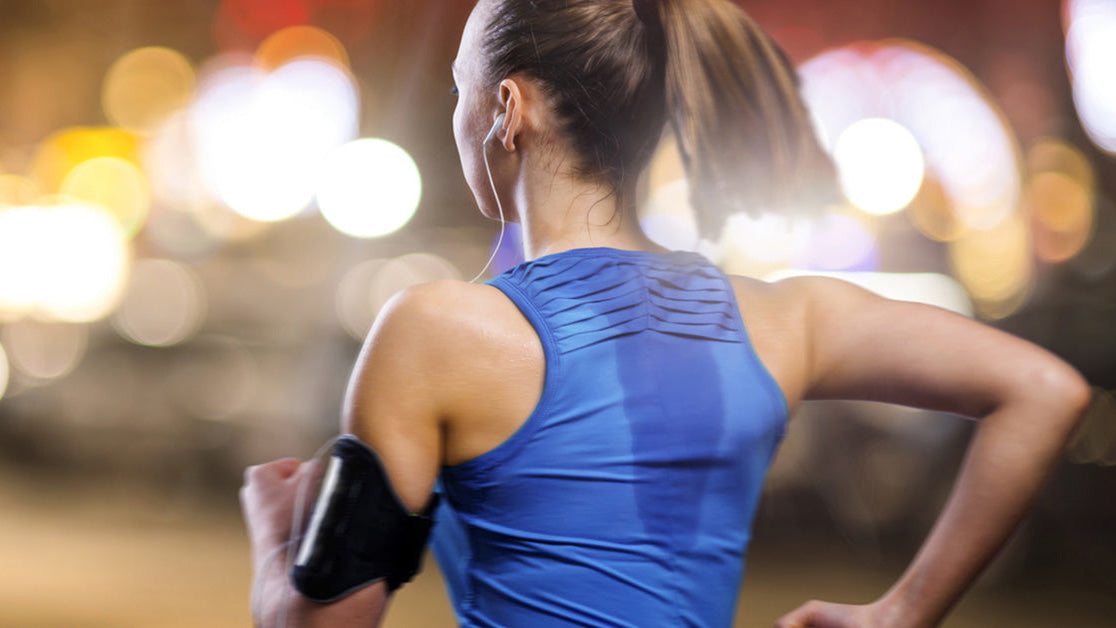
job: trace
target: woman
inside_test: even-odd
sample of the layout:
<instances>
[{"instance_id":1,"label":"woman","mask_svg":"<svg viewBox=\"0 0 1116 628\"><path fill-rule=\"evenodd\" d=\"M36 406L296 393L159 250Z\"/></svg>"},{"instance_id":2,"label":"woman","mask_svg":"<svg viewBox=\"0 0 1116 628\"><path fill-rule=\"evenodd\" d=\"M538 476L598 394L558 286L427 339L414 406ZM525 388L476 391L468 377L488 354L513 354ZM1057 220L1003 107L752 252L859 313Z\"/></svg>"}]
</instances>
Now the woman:
<instances>
[{"instance_id":1,"label":"woman","mask_svg":"<svg viewBox=\"0 0 1116 628\"><path fill-rule=\"evenodd\" d=\"M406 290L381 313L356 365L342 426L376 451L401 502L413 513L425 508L440 477L444 496L433 540L461 624L471 626L730 626L759 485L789 416L803 399L867 399L922 407L981 419L954 492L920 552L894 586L869 605L809 602L781 619L779 626L929 626L937 624L1007 539L1052 467L1090 394L1076 371L1036 346L933 307L885 300L842 282L809 278L771 284L722 274L699 254L665 252L641 234L635 214L635 187L667 122L679 138L703 232L715 234L728 214L749 207L790 207L833 188L833 167L816 143L791 64L767 36L728 0L480 0L467 23L453 71L459 95L453 128L464 172L483 214L522 224L526 262L486 285L440 282ZM291 459L250 469L242 495L253 541L262 624L271 624L289 600L291 625L345 625L378 621L390 595L384 582L370 583L333 604L315 604L288 589L283 560L265 560L288 540L294 487L312 468Z\"/></svg>"}]
</instances>

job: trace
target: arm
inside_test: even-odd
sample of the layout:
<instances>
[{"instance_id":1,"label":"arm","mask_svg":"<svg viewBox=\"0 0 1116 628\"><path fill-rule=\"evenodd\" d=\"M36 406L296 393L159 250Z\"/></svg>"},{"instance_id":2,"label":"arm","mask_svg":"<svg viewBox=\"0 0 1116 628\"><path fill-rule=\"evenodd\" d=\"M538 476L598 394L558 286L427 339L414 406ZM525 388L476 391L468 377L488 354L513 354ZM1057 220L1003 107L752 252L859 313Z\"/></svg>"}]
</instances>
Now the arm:
<instances>
[{"instance_id":1,"label":"arm","mask_svg":"<svg viewBox=\"0 0 1116 628\"><path fill-rule=\"evenodd\" d=\"M779 626L936 626L1004 544L1026 512L1055 463L1090 397L1085 381L1060 359L1032 344L938 308L883 299L846 283L806 278L793 287L807 303L806 397L816 399L857 399L889 402L961 414L980 421L950 498L917 556L893 587L877 601L864 607L811 602L782 619Z\"/></svg>"},{"instance_id":2,"label":"arm","mask_svg":"<svg viewBox=\"0 0 1116 628\"><path fill-rule=\"evenodd\" d=\"M439 331L447 326L443 289L423 286L398 295L380 315L361 352L349 386L341 426L343 432L354 434L377 452L402 503L413 512L421 511L429 501L441 462L441 398L436 384L442 370L437 340ZM297 550L287 546L298 483L307 475L317 472L315 463L299 464L298 460L283 460L248 469L241 499L252 542L256 621L261 626L296 626L380 625L390 597L384 582L375 582L329 605L310 602L291 587L287 570L289 553Z\"/></svg>"}]
</instances>

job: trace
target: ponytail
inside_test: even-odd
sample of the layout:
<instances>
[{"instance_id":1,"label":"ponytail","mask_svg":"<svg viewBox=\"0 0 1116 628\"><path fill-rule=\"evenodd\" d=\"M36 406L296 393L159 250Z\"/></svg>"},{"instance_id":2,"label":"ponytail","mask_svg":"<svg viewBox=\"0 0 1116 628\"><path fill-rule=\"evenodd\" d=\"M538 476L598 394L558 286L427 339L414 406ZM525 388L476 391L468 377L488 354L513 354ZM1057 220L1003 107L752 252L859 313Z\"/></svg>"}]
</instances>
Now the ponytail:
<instances>
[{"instance_id":1,"label":"ponytail","mask_svg":"<svg viewBox=\"0 0 1116 628\"><path fill-rule=\"evenodd\" d=\"M691 198L702 234L709 239L717 236L729 215L742 212L775 211L807 211L841 199L834 163L819 144L810 115L799 92L800 78L785 52L744 12L727 0L635 0L640 17L647 24L648 5L658 5L659 24L648 26L662 38L665 51L665 83L667 112L690 182Z\"/></svg>"},{"instance_id":2,"label":"ponytail","mask_svg":"<svg viewBox=\"0 0 1116 628\"><path fill-rule=\"evenodd\" d=\"M677 138L691 185L691 197L702 236L715 240L729 214L767 210L806 210L840 198L833 163L819 145L807 109L798 92L798 76L786 55L747 15L727 0L495 0L485 39L488 79L494 87L502 79L520 72L539 80L551 100L561 135L567 138L577 156L573 174L605 183L613 190L621 208L633 204L626 196L650 160L668 119Z\"/></svg>"}]
</instances>

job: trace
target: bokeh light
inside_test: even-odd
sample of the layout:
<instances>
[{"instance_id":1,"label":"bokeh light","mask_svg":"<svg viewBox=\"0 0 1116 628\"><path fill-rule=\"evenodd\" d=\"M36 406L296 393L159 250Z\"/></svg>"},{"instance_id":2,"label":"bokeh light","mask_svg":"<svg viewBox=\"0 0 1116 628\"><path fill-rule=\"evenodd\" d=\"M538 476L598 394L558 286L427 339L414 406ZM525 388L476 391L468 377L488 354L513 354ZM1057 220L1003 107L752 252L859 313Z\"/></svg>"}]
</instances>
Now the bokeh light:
<instances>
[{"instance_id":1,"label":"bokeh light","mask_svg":"<svg viewBox=\"0 0 1116 628\"><path fill-rule=\"evenodd\" d=\"M1059 263L1072 258L1082 251L1092 235L1094 212L1091 194L1076 181L1065 174L1054 172L1044 172L1033 177L1027 188L1027 204L1030 210L1034 232L1036 254L1046 262Z\"/></svg>"},{"instance_id":2,"label":"bokeh light","mask_svg":"<svg viewBox=\"0 0 1116 628\"><path fill-rule=\"evenodd\" d=\"M34 181L26 177L13 174L0 174L0 207L26 205L32 203L39 195L39 191Z\"/></svg>"},{"instance_id":3,"label":"bokeh light","mask_svg":"<svg viewBox=\"0 0 1116 628\"><path fill-rule=\"evenodd\" d=\"M239 214L257 221L278 221L296 215L311 203L322 161L328 153L356 136L359 106L356 88L347 72L333 64L314 59L298 59L269 74L248 65L231 62L204 78L191 111L193 140L203 177L211 192Z\"/></svg>"},{"instance_id":4,"label":"bokeh light","mask_svg":"<svg viewBox=\"0 0 1116 628\"><path fill-rule=\"evenodd\" d=\"M293 60L304 57L312 57L329 60L341 67L349 67L349 57L343 44L331 34L319 28L305 25L298 25L282 29L269 36L257 49L254 59L256 65L266 71L272 71Z\"/></svg>"},{"instance_id":5,"label":"bokeh light","mask_svg":"<svg viewBox=\"0 0 1116 628\"><path fill-rule=\"evenodd\" d=\"M835 146L834 155L844 192L853 204L870 214L885 215L900 211L912 201L922 184L925 164L917 141L909 131L894 121L881 118L871 118L856 122L842 132Z\"/></svg>"},{"instance_id":6,"label":"bokeh light","mask_svg":"<svg viewBox=\"0 0 1116 628\"><path fill-rule=\"evenodd\" d=\"M686 179L678 179L658 186L642 210L640 221L644 233L657 244L671 250L696 250L700 241L700 237L695 215L690 200L690 187Z\"/></svg>"},{"instance_id":7,"label":"bokeh light","mask_svg":"<svg viewBox=\"0 0 1116 628\"><path fill-rule=\"evenodd\" d=\"M122 293L129 267L130 253L124 234L115 218L95 205L65 205L17 208L0 211L0 311L10 315L37 315L68 322L87 322L101 319L114 309Z\"/></svg>"},{"instance_id":8,"label":"bokeh light","mask_svg":"<svg viewBox=\"0 0 1116 628\"><path fill-rule=\"evenodd\" d=\"M216 16L219 36L222 29L233 29L243 34L261 38L283 28L307 23L311 17L314 0L222 0Z\"/></svg>"},{"instance_id":9,"label":"bokeh light","mask_svg":"<svg viewBox=\"0 0 1116 628\"><path fill-rule=\"evenodd\" d=\"M8 385L10 373L9 360L2 344L0 344L0 401L4 398Z\"/></svg>"},{"instance_id":10,"label":"bokeh light","mask_svg":"<svg viewBox=\"0 0 1116 628\"><path fill-rule=\"evenodd\" d=\"M1116 153L1116 83L1112 78L1116 73L1116 4L1108 0L1067 0L1065 13L1068 19L1068 30L1066 34L1066 51L1067 61L1072 77L1074 101L1083 126L1092 141L1103 150Z\"/></svg>"},{"instance_id":11,"label":"bokeh light","mask_svg":"<svg viewBox=\"0 0 1116 628\"><path fill-rule=\"evenodd\" d=\"M728 219L724 235L723 245L729 252L730 257L734 254L756 262L782 264L803 253L810 243L812 234L812 226L809 220L800 218L792 218L781 214L764 213L757 216L742 214L732 216Z\"/></svg>"},{"instance_id":12,"label":"bokeh light","mask_svg":"<svg viewBox=\"0 0 1116 628\"><path fill-rule=\"evenodd\" d=\"M855 200L869 212L886 213L919 189L912 174L918 169L935 179L957 223L964 229L989 229L1016 212L1022 192L1019 150L1013 134L1004 117L983 86L961 64L934 48L906 40L888 40L876 43L863 42L821 54L801 66L804 95L813 112L820 136L826 144L835 146L846 130L865 118L885 118L895 122L911 134L922 151L925 169L916 168L910 138L897 132L883 134L905 148L889 151L896 164L878 163L866 169L855 179L866 183L846 186L848 192L869 196ZM959 236L954 229L934 229L943 225L932 217L924 222L936 239L951 240ZM900 168L901 185L894 185L879 173L891 172L892 165ZM876 200L877 193L888 200Z\"/></svg>"},{"instance_id":13,"label":"bokeh light","mask_svg":"<svg viewBox=\"0 0 1116 628\"><path fill-rule=\"evenodd\" d=\"M21 321L5 325L0 331L0 340L6 349L9 362L13 371L29 378L32 384L44 382L64 377L75 369L85 354L88 344L88 331L85 326L61 323L50 323L38 321Z\"/></svg>"},{"instance_id":14,"label":"bokeh light","mask_svg":"<svg viewBox=\"0 0 1116 628\"><path fill-rule=\"evenodd\" d=\"M955 274L975 301L977 313L985 318L995 320L1011 315L1023 305L1033 286L1034 264L1031 252L1031 237L1025 221L1021 216L1014 215L992 229L970 232L950 245L950 261Z\"/></svg>"},{"instance_id":15,"label":"bokeh light","mask_svg":"<svg viewBox=\"0 0 1116 628\"><path fill-rule=\"evenodd\" d=\"M206 304L204 288L200 280L189 268L173 261L157 259L142 259L135 264L126 294L112 320L113 325L120 335L135 344L156 347L167 347L182 343L194 335L203 322Z\"/></svg>"},{"instance_id":16,"label":"bokeh light","mask_svg":"<svg viewBox=\"0 0 1116 628\"><path fill-rule=\"evenodd\" d=\"M852 216L839 214L831 214L822 217L811 224L807 244L799 249L793 260L795 268L828 271L876 271L879 266L879 248L871 231L863 222Z\"/></svg>"},{"instance_id":17,"label":"bokeh light","mask_svg":"<svg viewBox=\"0 0 1116 628\"><path fill-rule=\"evenodd\" d=\"M150 132L171 114L185 106L191 98L195 84L195 74L190 62L179 52L163 47L147 47L134 50L122 56L114 63L105 76L102 93L102 104L107 118L114 125L142 134Z\"/></svg>"},{"instance_id":18,"label":"bokeh light","mask_svg":"<svg viewBox=\"0 0 1116 628\"><path fill-rule=\"evenodd\" d=\"M138 140L133 134L118 128L97 128L78 127L61 130L51 135L40 144L33 158L31 169L31 175L39 189L47 194L58 192L65 178L75 166L85 161L100 157L116 157L133 162L137 161Z\"/></svg>"},{"instance_id":19,"label":"bokeh light","mask_svg":"<svg viewBox=\"0 0 1116 628\"><path fill-rule=\"evenodd\" d=\"M146 221L151 205L151 197L149 185L145 174L131 162L117 157L99 157L80 163L71 170L62 182L60 190L62 194L106 209L115 217L127 237L132 237L140 230Z\"/></svg>"},{"instance_id":20,"label":"bokeh light","mask_svg":"<svg viewBox=\"0 0 1116 628\"><path fill-rule=\"evenodd\" d=\"M422 179L416 163L404 149L386 140L366 138L351 142L333 151L325 161L317 196L318 204L323 215L330 224L343 233L358 238L380 237L396 232L408 223L416 212L422 193Z\"/></svg>"},{"instance_id":21,"label":"bokeh light","mask_svg":"<svg viewBox=\"0 0 1116 628\"><path fill-rule=\"evenodd\" d=\"M445 279L461 279L461 273L451 262L437 255L422 253L417 253L390 260L369 260L358 265L349 271L339 285L336 296L337 315L343 327L354 339L363 340L383 306L396 294L412 286Z\"/></svg>"},{"instance_id":22,"label":"bokeh light","mask_svg":"<svg viewBox=\"0 0 1116 628\"><path fill-rule=\"evenodd\" d=\"M341 325L350 336L362 341L369 331L377 313L373 303L372 286L379 271L388 261L378 259L365 261L349 270L338 285L335 302L337 316Z\"/></svg>"}]
</instances>

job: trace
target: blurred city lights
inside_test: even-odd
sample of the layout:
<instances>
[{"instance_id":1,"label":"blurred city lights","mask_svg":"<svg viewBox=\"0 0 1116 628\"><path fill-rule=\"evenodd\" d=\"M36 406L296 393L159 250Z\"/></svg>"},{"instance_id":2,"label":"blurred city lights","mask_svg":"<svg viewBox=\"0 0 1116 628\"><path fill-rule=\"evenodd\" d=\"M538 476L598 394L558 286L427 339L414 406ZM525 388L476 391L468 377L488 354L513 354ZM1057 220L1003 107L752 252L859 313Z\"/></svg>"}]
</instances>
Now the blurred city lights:
<instances>
[{"instance_id":1,"label":"blurred city lights","mask_svg":"<svg viewBox=\"0 0 1116 628\"><path fill-rule=\"evenodd\" d=\"M825 52L803 63L798 69L803 82L802 93L809 106L815 122L815 127L822 144L832 152L841 133L857 121L874 116L887 115L879 109L880 96L886 89L879 74L857 45Z\"/></svg>"},{"instance_id":2,"label":"blurred city lights","mask_svg":"<svg viewBox=\"0 0 1116 628\"><path fill-rule=\"evenodd\" d=\"M914 182L914 171L925 172L937 179L958 223L965 229L985 229L995 226L1016 210L1022 193L1018 146L1004 117L975 78L963 66L938 50L907 40L889 40L873 44L865 42L821 54L801 66L804 96L812 108L822 141L836 149L838 140L852 125L865 118L888 118L910 133L922 151L925 168L917 168L909 136L887 132L902 148L891 152L896 163L881 161L856 172L857 186L845 183L847 192L872 196L855 202L869 212L886 213L904 200L910 202L919 188ZM933 233L936 239L953 239L959 236L948 229ZM901 185L892 185L887 175L898 167ZM835 154L839 165L851 161Z\"/></svg>"},{"instance_id":3,"label":"blurred city lights","mask_svg":"<svg viewBox=\"0 0 1116 628\"><path fill-rule=\"evenodd\" d=\"M218 28L232 28L248 35L263 37L283 28L307 23L311 17L314 0L222 0L217 12Z\"/></svg>"},{"instance_id":4,"label":"blurred city lights","mask_svg":"<svg viewBox=\"0 0 1116 628\"><path fill-rule=\"evenodd\" d=\"M384 260L369 260L358 265L348 271L338 285L335 302L338 319L347 333L356 340L363 340L370 329L378 310L373 303L372 287L379 270L388 262Z\"/></svg>"},{"instance_id":5,"label":"blurred city lights","mask_svg":"<svg viewBox=\"0 0 1116 628\"><path fill-rule=\"evenodd\" d=\"M191 98L195 84L195 74L189 61L179 52L164 47L148 47L134 50L119 58L108 71L103 84L102 103L107 118L115 125L142 134L150 132L168 116L186 105Z\"/></svg>"},{"instance_id":6,"label":"blurred city lights","mask_svg":"<svg viewBox=\"0 0 1116 628\"><path fill-rule=\"evenodd\" d=\"M295 59L306 57L313 57L330 60L340 67L349 67L349 57L343 44L331 34L319 28L305 25L299 25L282 29L272 34L260 45L255 54L254 61L257 66L267 71L271 71Z\"/></svg>"},{"instance_id":7,"label":"blurred city lights","mask_svg":"<svg viewBox=\"0 0 1116 628\"><path fill-rule=\"evenodd\" d=\"M282 220L298 214L312 202L321 162L331 150L356 137L359 108L358 96L351 77L336 65L315 59L298 59L269 74L247 65L229 64L203 79L191 113L194 144L203 177L212 192L236 212L250 219L268 222Z\"/></svg>"},{"instance_id":8,"label":"blurred city lights","mask_svg":"<svg viewBox=\"0 0 1116 628\"><path fill-rule=\"evenodd\" d=\"M78 205L60 205L48 207L17 208L0 211L0 311L12 315L37 315L68 322L87 322L103 318L115 307L121 295L128 271L130 255L125 236L115 218L99 207Z\"/></svg>"},{"instance_id":9,"label":"blurred city lights","mask_svg":"<svg viewBox=\"0 0 1116 628\"><path fill-rule=\"evenodd\" d=\"M88 346L88 332L86 327L79 325L33 321L21 321L5 325L0 331L0 340L6 349L12 370L31 379L32 383L52 380L67 376L79 364Z\"/></svg>"},{"instance_id":10,"label":"blurred city lights","mask_svg":"<svg viewBox=\"0 0 1116 628\"><path fill-rule=\"evenodd\" d=\"M863 222L851 216L838 214L831 214L822 217L811 224L807 244L799 248L792 261L793 266L798 268L827 271L878 271L879 261L878 247L874 236Z\"/></svg>"},{"instance_id":11,"label":"blurred city lights","mask_svg":"<svg viewBox=\"0 0 1116 628\"><path fill-rule=\"evenodd\" d=\"M950 261L955 274L975 301L977 313L988 319L999 319L1010 315L1023 305L1033 286L1034 266L1030 234L1024 219L1018 215L1013 215L992 229L970 232L950 245Z\"/></svg>"},{"instance_id":12,"label":"blurred city lights","mask_svg":"<svg viewBox=\"0 0 1116 628\"><path fill-rule=\"evenodd\" d=\"M922 184L925 165L918 143L912 134L896 122L882 118L871 118L855 122L841 133L834 150L834 158L838 167L843 190L850 201L862 210L875 215L886 215L900 211L912 201Z\"/></svg>"},{"instance_id":13,"label":"blurred city lights","mask_svg":"<svg viewBox=\"0 0 1116 628\"><path fill-rule=\"evenodd\" d=\"M0 400L2 400L7 390L9 380L10 372L9 362L5 351L2 344L0 344Z\"/></svg>"},{"instance_id":14,"label":"blurred city lights","mask_svg":"<svg viewBox=\"0 0 1116 628\"><path fill-rule=\"evenodd\" d=\"M1076 181L1063 173L1045 172L1034 176L1027 187L1027 199L1034 227L1035 249L1039 257L1045 261L1053 263L1063 262L1075 256L1084 249L1092 233L1094 212L1091 194Z\"/></svg>"},{"instance_id":15,"label":"blurred city lights","mask_svg":"<svg viewBox=\"0 0 1116 628\"><path fill-rule=\"evenodd\" d=\"M317 201L322 214L330 224L343 233L358 238L380 237L396 232L408 223L416 212L422 193L422 179L416 164L404 149L386 140L365 138L351 142L333 151L325 160L318 189Z\"/></svg>"},{"instance_id":16,"label":"blurred city lights","mask_svg":"<svg viewBox=\"0 0 1116 628\"><path fill-rule=\"evenodd\" d=\"M1116 73L1116 4L1108 0L1066 0L1065 13L1068 19L1068 29L1066 35L1066 51L1067 61L1072 77L1074 101L1083 126L1092 141L1103 150L1116 153L1116 85L1112 78Z\"/></svg>"},{"instance_id":17,"label":"blurred city lights","mask_svg":"<svg viewBox=\"0 0 1116 628\"><path fill-rule=\"evenodd\" d=\"M146 221L151 205L151 196L148 182L144 173L131 162L117 157L99 157L80 163L72 169L62 182L60 190L62 194L106 209L116 218L127 237L132 237L140 230Z\"/></svg>"},{"instance_id":18,"label":"blurred city lights","mask_svg":"<svg viewBox=\"0 0 1116 628\"><path fill-rule=\"evenodd\" d=\"M136 163L138 142L134 135L121 129L111 128L93 128L79 127L66 129L56 132L41 143L32 161L31 174L40 190L48 194L58 192L65 178L74 167L85 161L100 157L116 157Z\"/></svg>"},{"instance_id":19,"label":"blurred city lights","mask_svg":"<svg viewBox=\"0 0 1116 628\"><path fill-rule=\"evenodd\" d=\"M124 338L136 344L157 347L168 347L187 341L201 326L205 312L205 294L201 281L190 269L174 261L155 259L145 259L137 262L133 268L127 292L112 321L115 328Z\"/></svg>"},{"instance_id":20,"label":"blurred city lights","mask_svg":"<svg viewBox=\"0 0 1116 628\"><path fill-rule=\"evenodd\" d=\"M0 174L0 208L7 206L16 206L29 204L39 196L39 191L35 183L29 178L13 174Z\"/></svg>"},{"instance_id":21,"label":"blurred city lights","mask_svg":"<svg viewBox=\"0 0 1116 628\"><path fill-rule=\"evenodd\" d=\"M932 240L940 242L950 242L956 240L966 232L966 228L959 218L954 206L947 196L940 182L936 177L930 176L925 179L918 193L909 208L907 215L911 222L923 235Z\"/></svg>"},{"instance_id":22,"label":"blurred city lights","mask_svg":"<svg viewBox=\"0 0 1116 628\"><path fill-rule=\"evenodd\" d=\"M347 273L338 286L335 303L337 315L342 326L354 339L363 340L383 306L396 294L412 286L445 279L461 280L461 273L451 262L437 255L424 253L416 253L389 260L370 260L357 265Z\"/></svg>"}]
</instances>

